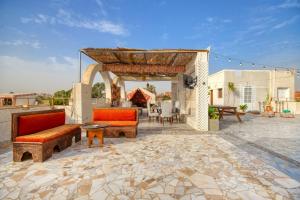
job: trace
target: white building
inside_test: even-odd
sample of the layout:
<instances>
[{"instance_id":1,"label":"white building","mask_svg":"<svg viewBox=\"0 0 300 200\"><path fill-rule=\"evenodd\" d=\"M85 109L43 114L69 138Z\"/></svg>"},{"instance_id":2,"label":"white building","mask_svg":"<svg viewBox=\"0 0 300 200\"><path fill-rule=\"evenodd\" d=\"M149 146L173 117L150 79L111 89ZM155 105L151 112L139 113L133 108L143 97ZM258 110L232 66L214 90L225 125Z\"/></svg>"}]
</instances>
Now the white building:
<instances>
[{"instance_id":1,"label":"white building","mask_svg":"<svg viewBox=\"0 0 300 200\"><path fill-rule=\"evenodd\" d=\"M0 94L0 107L7 106L18 106L31 105L35 105L36 101L37 94L35 93L9 93L5 94Z\"/></svg>"},{"instance_id":2,"label":"white building","mask_svg":"<svg viewBox=\"0 0 300 200\"><path fill-rule=\"evenodd\" d=\"M267 97L271 97L273 101L290 101L294 99L295 89L295 84L296 74L294 70L280 70L223 70L213 74L209 75L208 82L210 97L209 104L218 105L223 105L238 106L242 104L248 104L248 110L260 110L261 103L266 100ZM232 92L229 88L229 83L233 83L235 89Z\"/></svg>"}]
</instances>

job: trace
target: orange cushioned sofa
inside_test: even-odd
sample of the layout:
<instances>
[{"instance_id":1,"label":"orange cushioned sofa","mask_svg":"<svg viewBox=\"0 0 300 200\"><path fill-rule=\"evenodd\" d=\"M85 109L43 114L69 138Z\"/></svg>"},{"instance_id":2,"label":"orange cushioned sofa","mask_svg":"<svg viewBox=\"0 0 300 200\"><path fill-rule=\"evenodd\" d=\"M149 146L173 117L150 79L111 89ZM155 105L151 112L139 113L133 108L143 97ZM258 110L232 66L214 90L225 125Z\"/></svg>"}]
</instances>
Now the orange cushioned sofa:
<instances>
[{"instance_id":1,"label":"orange cushioned sofa","mask_svg":"<svg viewBox=\"0 0 300 200\"><path fill-rule=\"evenodd\" d=\"M138 110L135 108L123 108L117 107L119 108L94 108L93 111L93 122L96 123L102 123L109 124L109 127L105 128L105 131L104 136L107 137L119 137L121 133L122 134L123 134L128 138L135 138L137 134L138 118Z\"/></svg>"},{"instance_id":2,"label":"orange cushioned sofa","mask_svg":"<svg viewBox=\"0 0 300 200\"><path fill-rule=\"evenodd\" d=\"M37 162L41 162L51 157L54 150L60 151L72 145L72 138L75 137L75 142L81 141L81 130L79 125L73 124L65 124L65 109L53 109L55 110L35 111L31 112L15 113L12 114L12 133L11 138L13 142L13 161L22 161L23 156L25 153L29 153L32 155L33 161Z\"/></svg>"}]
</instances>

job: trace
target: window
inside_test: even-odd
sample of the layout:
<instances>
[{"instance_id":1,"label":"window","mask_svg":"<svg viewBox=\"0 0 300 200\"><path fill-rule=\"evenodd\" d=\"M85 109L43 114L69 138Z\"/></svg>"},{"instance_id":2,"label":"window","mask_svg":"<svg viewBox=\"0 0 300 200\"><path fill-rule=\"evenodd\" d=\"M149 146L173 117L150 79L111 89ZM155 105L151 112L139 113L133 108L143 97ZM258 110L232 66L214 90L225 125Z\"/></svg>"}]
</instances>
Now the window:
<instances>
[{"instance_id":1,"label":"window","mask_svg":"<svg viewBox=\"0 0 300 200\"><path fill-rule=\"evenodd\" d=\"M289 88L277 88L277 94L278 98L280 101L289 100Z\"/></svg>"},{"instance_id":2,"label":"window","mask_svg":"<svg viewBox=\"0 0 300 200\"><path fill-rule=\"evenodd\" d=\"M252 101L252 88L249 86L248 86L244 88L244 103L251 103Z\"/></svg>"},{"instance_id":3,"label":"window","mask_svg":"<svg viewBox=\"0 0 300 200\"><path fill-rule=\"evenodd\" d=\"M219 88L218 91L218 98L222 98L223 94L222 96L222 88Z\"/></svg>"},{"instance_id":4,"label":"window","mask_svg":"<svg viewBox=\"0 0 300 200\"><path fill-rule=\"evenodd\" d=\"M11 106L12 104L12 99L10 98L4 98L3 105L6 106Z\"/></svg>"}]
</instances>

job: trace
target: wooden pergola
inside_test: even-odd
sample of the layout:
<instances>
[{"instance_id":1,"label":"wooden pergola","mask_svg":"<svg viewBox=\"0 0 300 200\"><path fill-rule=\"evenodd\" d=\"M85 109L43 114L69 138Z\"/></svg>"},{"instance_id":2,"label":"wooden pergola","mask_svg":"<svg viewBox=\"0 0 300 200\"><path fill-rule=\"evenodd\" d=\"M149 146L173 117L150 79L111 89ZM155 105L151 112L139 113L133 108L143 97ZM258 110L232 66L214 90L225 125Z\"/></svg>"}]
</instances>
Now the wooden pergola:
<instances>
[{"instance_id":1,"label":"wooden pergola","mask_svg":"<svg viewBox=\"0 0 300 200\"><path fill-rule=\"evenodd\" d=\"M171 78L176 76L179 73L184 73L186 70L186 65L196 56L197 52L208 52L208 50L174 49L155 49L151 50L139 49L117 48L112 49L108 48L85 48L80 51L97 62L103 64L103 71L109 71L115 74L120 77L124 80L171 80Z\"/></svg>"},{"instance_id":2,"label":"wooden pergola","mask_svg":"<svg viewBox=\"0 0 300 200\"><path fill-rule=\"evenodd\" d=\"M81 80L81 64L80 67L80 83L75 84L73 90L75 113L80 123L88 121L91 115L92 110L91 97L91 90L93 81L97 73L101 74L105 86L106 102L114 106L121 102L126 102L125 81L171 81L172 101L180 101L180 112L186 115L186 123L198 130L208 131L208 119L207 112L208 100L207 96L208 90L207 86L209 55L210 49L153 49L151 50L127 48L85 48L80 50L80 56L84 54L96 62L88 65ZM191 77L195 80L193 88L187 88L186 77Z\"/></svg>"}]
</instances>

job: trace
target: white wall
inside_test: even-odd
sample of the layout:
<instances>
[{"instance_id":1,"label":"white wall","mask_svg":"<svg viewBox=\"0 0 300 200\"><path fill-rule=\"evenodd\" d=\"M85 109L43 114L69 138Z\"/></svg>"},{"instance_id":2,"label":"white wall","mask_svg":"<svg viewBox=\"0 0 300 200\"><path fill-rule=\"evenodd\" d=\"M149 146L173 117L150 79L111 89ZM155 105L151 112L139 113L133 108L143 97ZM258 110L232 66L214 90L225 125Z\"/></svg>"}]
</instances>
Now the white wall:
<instances>
[{"instance_id":1,"label":"white wall","mask_svg":"<svg viewBox=\"0 0 300 200\"><path fill-rule=\"evenodd\" d=\"M221 71L209 76L208 81L209 93L212 89L213 93L213 104L216 105L224 105L224 96L225 98L224 89L224 71ZM222 90L222 98L219 98L218 95L218 89L221 88ZM210 101L210 97L209 99L209 103L211 103Z\"/></svg>"},{"instance_id":2,"label":"white wall","mask_svg":"<svg viewBox=\"0 0 300 200\"><path fill-rule=\"evenodd\" d=\"M254 103L249 104L249 110L259 110L259 102L264 102L268 94L270 97L277 98L277 88L289 88L290 94L290 99L294 99L295 85L295 75L293 72L285 70L223 70L221 71L209 76L209 86L213 91L213 104L225 105L238 106L244 103L244 87L251 86L253 94L252 102ZM228 82L233 82L236 89L234 93L230 92L228 89ZM218 98L218 88L223 88L223 99Z\"/></svg>"}]
</instances>

